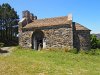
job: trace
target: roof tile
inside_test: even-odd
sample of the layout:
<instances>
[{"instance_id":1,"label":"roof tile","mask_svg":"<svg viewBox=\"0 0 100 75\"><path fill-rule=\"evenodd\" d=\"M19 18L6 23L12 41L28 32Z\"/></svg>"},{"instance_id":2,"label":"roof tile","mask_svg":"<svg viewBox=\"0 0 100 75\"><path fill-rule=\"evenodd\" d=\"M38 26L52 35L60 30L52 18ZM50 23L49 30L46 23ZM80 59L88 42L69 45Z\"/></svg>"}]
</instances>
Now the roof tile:
<instances>
[{"instance_id":1,"label":"roof tile","mask_svg":"<svg viewBox=\"0 0 100 75\"><path fill-rule=\"evenodd\" d=\"M75 22L76 31L77 30L91 30L87 28L80 24Z\"/></svg>"},{"instance_id":2,"label":"roof tile","mask_svg":"<svg viewBox=\"0 0 100 75\"><path fill-rule=\"evenodd\" d=\"M28 28L37 27L50 26L60 25L69 24L70 23L67 16L64 16L62 17L49 18L43 19L32 20L34 21L30 23L25 26L24 28Z\"/></svg>"}]
</instances>

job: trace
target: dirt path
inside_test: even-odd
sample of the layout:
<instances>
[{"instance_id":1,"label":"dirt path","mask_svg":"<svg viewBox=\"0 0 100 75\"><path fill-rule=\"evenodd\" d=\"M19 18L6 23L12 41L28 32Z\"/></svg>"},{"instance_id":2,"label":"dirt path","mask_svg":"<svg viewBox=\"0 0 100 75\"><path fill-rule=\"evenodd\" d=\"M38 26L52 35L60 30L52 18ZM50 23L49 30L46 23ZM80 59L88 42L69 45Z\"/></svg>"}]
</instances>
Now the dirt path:
<instances>
[{"instance_id":1,"label":"dirt path","mask_svg":"<svg viewBox=\"0 0 100 75\"><path fill-rule=\"evenodd\" d=\"M2 47L0 50L0 55L6 56L10 54L12 51L13 48L14 50L14 47Z\"/></svg>"}]
</instances>

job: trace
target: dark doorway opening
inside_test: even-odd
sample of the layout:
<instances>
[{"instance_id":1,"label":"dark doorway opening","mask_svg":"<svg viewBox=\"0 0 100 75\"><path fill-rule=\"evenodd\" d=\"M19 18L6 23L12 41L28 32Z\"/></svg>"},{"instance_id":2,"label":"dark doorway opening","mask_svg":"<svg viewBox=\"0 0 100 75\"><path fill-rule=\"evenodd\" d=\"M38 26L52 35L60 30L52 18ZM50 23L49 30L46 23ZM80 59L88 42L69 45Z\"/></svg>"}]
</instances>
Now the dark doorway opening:
<instances>
[{"instance_id":1,"label":"dark doorway opening","mask_svg":"<svg viewBox=\"0 0 100 75\"><path fill-rule=\"evenodd\" d=\"M39 49L43 48L43 43L44 33L40 30L36 30L33 32L32 39L32 49L38 50Z\"/></svg>"}]
</instances>

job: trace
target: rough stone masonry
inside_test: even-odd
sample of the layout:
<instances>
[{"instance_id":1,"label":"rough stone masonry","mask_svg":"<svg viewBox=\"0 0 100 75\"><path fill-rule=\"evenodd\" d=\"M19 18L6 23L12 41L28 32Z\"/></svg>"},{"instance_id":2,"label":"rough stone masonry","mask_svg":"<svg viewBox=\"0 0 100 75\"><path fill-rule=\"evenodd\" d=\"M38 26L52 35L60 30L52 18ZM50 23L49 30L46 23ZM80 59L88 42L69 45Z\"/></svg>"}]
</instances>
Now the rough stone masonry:
<instances>
[{"instance_id":1,"label":"rough stone masonry","mask_svg":"<svg viewBox=\"0 0 100 75\"><path fill-rule=\"evenodd\" d=\"M27 10L25 11L23 11L23 18L19 23L19 45L26 48L31 48L37 50L40 48L65 48L63 47L77 48L78 50L83 49L81 50L86 50L90 49L90 30L82 25L78 23L74 22L73 23L72 15L70 14L67 16L56 17L52 18L38 19L37 20L37 16L35 16Z\"/></svg>"}]
</instances>

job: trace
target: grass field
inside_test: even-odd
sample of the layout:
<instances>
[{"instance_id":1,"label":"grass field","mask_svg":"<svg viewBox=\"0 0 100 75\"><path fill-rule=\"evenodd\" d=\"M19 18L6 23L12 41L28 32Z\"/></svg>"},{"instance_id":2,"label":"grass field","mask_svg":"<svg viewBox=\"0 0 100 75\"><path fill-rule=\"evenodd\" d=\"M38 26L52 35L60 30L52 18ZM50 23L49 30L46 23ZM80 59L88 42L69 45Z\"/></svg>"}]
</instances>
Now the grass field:
<instances>
[{"instance_id":1,"label":"grass field","mask_svg":"<svg viewBox=\"0 0 100 75\"><path fill-rule=\"evenodd\" d=\"M100 75L100 51L99 49L98 54L94 55L86 54L82 53L76 54L68 52L66 53L67 52L53 51L34 51L26 49L21 49L17 47L11 52L13 53L9 54L11 55L5 56L0 55L0 75Z\"/></svg>"}]
</instances>

